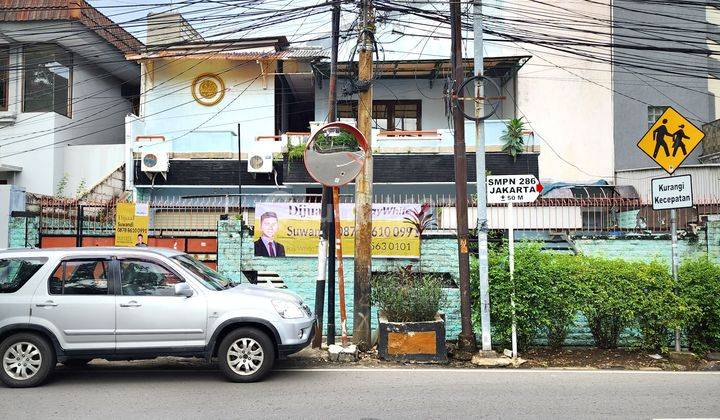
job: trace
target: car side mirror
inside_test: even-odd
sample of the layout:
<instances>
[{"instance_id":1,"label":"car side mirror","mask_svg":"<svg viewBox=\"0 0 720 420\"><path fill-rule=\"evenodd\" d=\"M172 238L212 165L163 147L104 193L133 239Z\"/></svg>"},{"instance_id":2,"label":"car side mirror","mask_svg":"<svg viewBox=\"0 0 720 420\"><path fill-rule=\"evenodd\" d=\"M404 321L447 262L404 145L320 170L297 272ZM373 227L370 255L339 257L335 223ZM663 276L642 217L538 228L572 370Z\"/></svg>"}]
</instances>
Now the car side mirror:
<instances>
[{"instance_id":1,"label":"car side mirror","mask_svg":"<svg viewBox=\"0 0 720 420\"><path fill-rule=\"evenodd\" d=\"M184 296L187 298L191 297L194 293L192 289L187 283L183 282L184 283L179 283L175 284L174 289L175 287L175 295L178 296Z\"/></svg>"}]
</instances>

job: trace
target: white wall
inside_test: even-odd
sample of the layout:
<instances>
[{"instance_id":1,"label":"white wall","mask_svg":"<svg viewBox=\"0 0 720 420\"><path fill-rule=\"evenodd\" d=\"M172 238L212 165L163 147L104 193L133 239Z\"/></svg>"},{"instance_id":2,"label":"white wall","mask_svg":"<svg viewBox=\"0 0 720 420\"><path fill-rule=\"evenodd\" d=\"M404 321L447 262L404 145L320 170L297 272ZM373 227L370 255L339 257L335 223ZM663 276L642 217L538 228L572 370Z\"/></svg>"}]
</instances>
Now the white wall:
<instances>
[{"instance_id":1,"label":"white wall","mask_svg":"<svg viewBox=\"0 0 720 420\"><path fill-rule=\"evenodd\" d=\"M53 113L23 113L21 101L22 95L22 76L19 71L11 70L9 92L9 111L0 113L0 117L16 117L14 122L0 125L0 163L22 167L22 172L6 178L11 182L23 187L29 192L52 195L57 191L58 184L67 172L69 178L84 171L78 164L96 165L104 159L94 163L78 161L69 164L65 163L67 145L109 144L108 145L124 144L124 117L131 109L131 104L121 96L121 81L92 65L84 64L73 67L72 109L71 118ZM90 177L103 172L109 173L114 168L106 167L107 171L93 170L84 175L87 184L92 185L99 181ZM11 56L11 67L17 68L22 61L16 48ZM112 153L112 145L107 153ZM98 157L104 153L98 152Z\"/></svg>"},{"instance_id":2,"label":"white wall","mask_svg":"<svg viewBox=\"0 0 720 420\"><path fill-rule=\"evenodd\" d=\"M612 182L614 171L613 121L611 66L607 63L596 63L578 56L537 46L508 43L506 50L512 54L533 56L521 70L518 79L518 115L523 117L534 132L535 139L542 151L539 157L540 175L543 180L579 182L603 178ZM587 2L562 2L562 7L572 11L562 13L579 19L575 12L601 19L610 19L610 5ZM560 13L554 5L545 6L529 0L506 0L507 5L553 16ZM610 42L609 28L605 30L598 26L592 29L603 33L599 35L583 35L587 39L602 42ZM563 27L556 30L542 30L548 33L554 32L564 40L577 34Z\"/></svg>"},{"instance_id":3,"label":"white wall","mask_svg":"<svg viewBox=\"0 0 720 420\"><path fill-rule=\"evenodd\" d=\"M143 99L141 118L145 121L145 135L163 135L169 140L197 131L236 131L240 122L243 142L254 141L256 136L275 134L274 89L274 76L267 76L267 89L263 89L259 65L255 62L244 62L224 60L156 60L154 73L145 79L146 93ZM205 106L195 102L191 92L192 80L204 73L214 73L224 81L226 92L222 101L213 106Z\"/></svg>"},{"instance_id":4,"label":"white wall","mask_svg":"<svg viewBox=\"0 0 720 420\"><path fill-rule=\"evenodd\" d=\"M65 191L67 196L76 196L79 188L84 180L84 187L85 191L89 190L96 184L104 179L120 166L124 161L125 144L113 144L111 145L88 145L68 146L63 148L65 171L67 182Z\"/></svg>"}]
</instances>

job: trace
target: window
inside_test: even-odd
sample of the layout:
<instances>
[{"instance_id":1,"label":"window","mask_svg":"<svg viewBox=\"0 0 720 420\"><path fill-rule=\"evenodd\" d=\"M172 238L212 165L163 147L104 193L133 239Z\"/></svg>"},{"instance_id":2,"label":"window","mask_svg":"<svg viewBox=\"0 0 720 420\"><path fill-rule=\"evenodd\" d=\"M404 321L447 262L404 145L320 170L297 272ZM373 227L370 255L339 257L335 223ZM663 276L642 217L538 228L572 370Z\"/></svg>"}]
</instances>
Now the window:
<instances>
[{"instance_id":1,"label":"window","mask_svg":"<svg viewBox=\"0 0 720 420\"><path fill-rule=\"evenodd\" d=\"M664 106L648 106L648 128L652 127L662 114L666 111L668 107Z\"/></svg>"},{"instance_id":2,"label":"window","mask_svg":"<svg viewBox=\"0 0 720 420\"><path fill-rule=\"evenodd\" d=\"M108 285L108 262L103 260L73 260L63 262L57 267L50 280L49 285L49 293L59 295L107 295L109 290Z\"/></svg>"},{"instance_id":3,"label":"window","mask_svg":"<svg viewBox=\"0 0 720 420\"><path fill-rule=\"evenodd\" d=\"M196 259L186 254L182 254L172 258L180 263L185 268L194 274L200 279L202 284L208 289L218 291L233 287L240 283L239 281L231 281L220 274L216 271L211 269Z\"/></svg>"},{"instance_id":4,"label":"window","mask_svg":"<svg viewBox=\"0 0 720 420\"><path fill-rule=\"evenodd\" d=\"M162 266L153 262L134 260L132 261L120 261L122 281L122 294L126 296L175 296L174 288L176 284L185 282L175 274Z\"/></svg>"},{"instance_id":5,"label":"window","mask_svg":"<svg viewBox=\"0 0 720 420\"><path fill-rule=\"evenodd\" d=\"M24 52L24 73L23 112L54 112L66 116L70 116L70 110L72 75L72 59L71 54L56 46L46 45L25 47Z\"/></svg>"},{"instance_id":6,"label":"window","mask_svg":"<svg viewBox=\"0 0 720 420\"><path fill-rule=\"evenodd\" d=\"M414 131L419 130L420 112L420 102L416 102L414 103L408 103L396 104L394 110L394 124L395 130L410 131Z\"/></svg>"},{"instance_id":7,"label":"window","mask_svg":"<svg viewBox=\"0 0 720 420\"><path fill-rule=\"evenodd\" d=\"M9 49L6 47L0 47L0 111L8 111L9 92L8 94L9 84Z\"/></svg>"},{"instance_id":8,"label":"window","mask_svg":"<svg viewBox=\"0 0 720 420\"><path fill-rule=\"evenodd\" d=\"M377 100L373 102L372 110L373 128L385 130L397 130L412 131L421 130L421 101L417 100ZM358 112L358 105L357 101L340 101L338 104L338 119L345 122L356 121Z\"/></svg>"},{"instance_id":9,"label":"window","mask_svg":"<svg viewBox=\"0 0 720 420\"><path fill-rule=\"evenodd\" d=\"M17 291L44 265L47 260L46 258L7 258L0 260L0 293L13 293Z\"/></svg>"}]
</instances>

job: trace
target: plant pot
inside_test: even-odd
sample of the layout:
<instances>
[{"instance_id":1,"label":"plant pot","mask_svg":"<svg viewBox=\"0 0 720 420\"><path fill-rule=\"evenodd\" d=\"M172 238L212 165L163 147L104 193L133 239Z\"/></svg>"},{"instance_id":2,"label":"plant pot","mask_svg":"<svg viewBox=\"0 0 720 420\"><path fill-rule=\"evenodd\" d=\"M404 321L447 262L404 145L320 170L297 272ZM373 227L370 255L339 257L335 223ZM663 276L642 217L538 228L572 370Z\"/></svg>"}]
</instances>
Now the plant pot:
<instances>
[{"instance_id":1,"label":"plant pot","mask_svg":"<svg viewBox=\"0 0 720 420\"><path fill-rule=\"evenodd\" d=\"M445 342L445 322L443 313L437 313L434 321L418 322L389 322L381 310L378 314L379 324L379 332L378 351L380 358L385 360L398 361L441 363L447 362L447 354Z\"/></svg>"}]
</instances>

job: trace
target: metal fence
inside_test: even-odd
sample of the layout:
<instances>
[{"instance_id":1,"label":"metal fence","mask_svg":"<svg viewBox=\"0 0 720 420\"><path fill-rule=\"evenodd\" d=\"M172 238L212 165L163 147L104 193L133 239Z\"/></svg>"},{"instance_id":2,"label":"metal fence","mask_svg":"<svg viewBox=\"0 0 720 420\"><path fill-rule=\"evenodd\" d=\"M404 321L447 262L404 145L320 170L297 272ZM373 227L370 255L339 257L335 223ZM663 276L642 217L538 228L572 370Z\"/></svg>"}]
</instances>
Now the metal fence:
<instances>
[{"instance_id":1,"label":"metal fence","mask_svg":"<svg viewBox=\"0 0 720 420\"><path fill-rule=\"evenodd\" d=\"M653 211L652 206L637 199L603 198L586 198L582 199L540 199L533 203L514 205L515 228L519 230L591 234L622 232L655 233L669 233L669 211ZM279 202L320 203L320 194L244 194L241 195L169 197L156 197L146 202L150 205L150 235L158 237L187 236L216 236L218 222L221 218L242 219L249 225L254 225L254 208L256 202ZM68 235L101 236L114 234L116 201L94 202L45 197L28 201L29 208L39 215L41 233L47 235ZM374 202L383 204L418 203L429 203L434 211L438 230L456 230L455 210L456 198L451 195L389 194L374 196ZM701 228L708 219L720 218L720 199L700 202L691 208L678 210L678 228L693 233ZM507 211L504 205L489 205L488 210L488 229L507 229ZM473 197L467 199L470 229L476 229L476 203ZM340 203L354 203L354 197L350 194L341 194Z\"/></svg>"}]
</instances>

